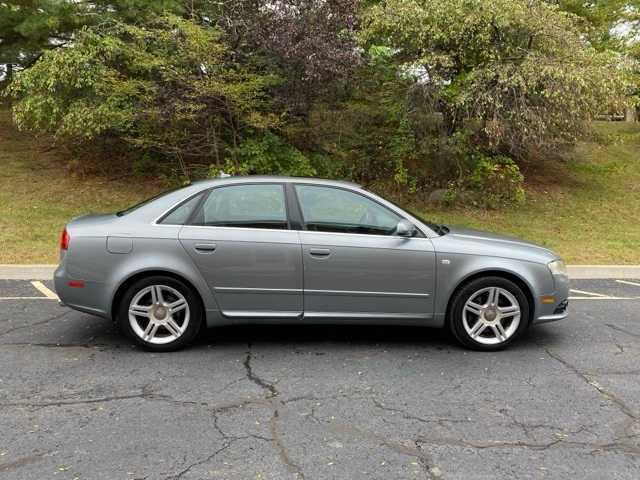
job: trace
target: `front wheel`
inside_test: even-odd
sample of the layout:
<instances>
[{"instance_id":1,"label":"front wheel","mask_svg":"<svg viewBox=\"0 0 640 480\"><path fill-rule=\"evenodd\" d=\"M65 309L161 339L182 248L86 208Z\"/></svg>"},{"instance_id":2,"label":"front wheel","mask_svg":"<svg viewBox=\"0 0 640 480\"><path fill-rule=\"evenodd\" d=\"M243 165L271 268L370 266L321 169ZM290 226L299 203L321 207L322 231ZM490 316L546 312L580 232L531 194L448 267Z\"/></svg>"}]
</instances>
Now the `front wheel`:
<instances>
[{"instance_id":1,"label":"front wheel","mask_svg":"<svg viewBox=\"0 0 640 480\"><path fill-rule=\"evenodd\" d=\"M126 292L122 298L118 313L118 323L121 330L145 348L154 351L171 351L179 349L190 343L195 337L199 331L202 319L202 310L199 299L193 291L181 281L170 277L160 276L154 276L142 279L133 284Z\"/></svg>"},{"instance_id":2,"label":"front wheel","mask_svg":"<svg viewBox=\"0 0 640 480\"><path fill-rule=\"evenodd\" d=\"M513 282L501 277L486 277L471 281L456 293L452 303L449 320L450 329L458 341L465 346L477 350L491 351L503 349L523 334L527 327L529 316L529 306L526 296L520 287Z\"/></svg>"}]
</instances>

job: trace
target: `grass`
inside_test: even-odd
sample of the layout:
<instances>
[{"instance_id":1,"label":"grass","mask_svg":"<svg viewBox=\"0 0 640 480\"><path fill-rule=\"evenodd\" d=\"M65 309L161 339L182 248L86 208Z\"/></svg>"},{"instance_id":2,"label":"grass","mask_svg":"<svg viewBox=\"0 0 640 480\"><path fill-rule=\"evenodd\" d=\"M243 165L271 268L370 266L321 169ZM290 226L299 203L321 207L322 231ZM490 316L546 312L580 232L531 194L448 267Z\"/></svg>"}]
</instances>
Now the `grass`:
<instances>
[{"instance_id":1,"label":"grass","mask_svg":"<svg viewBox=\"0 0 640 480\"><path fill-rule=\"evenodd\" d=\"M524 207L495 211L487 211L460 208L450 209L422 208L424 215L438 222L468 226L501 233L507 233L548 246L562 255L570 264L640 264L640 124L597 122L595 128L600 137L608 139L603 143L584 143L579 145L572 158L566 162L547 165L525 174L527 181L527 203Z\"/></svg>"},{"instance_id":2,"label":"grass","mask_svg":"<svg viewBox=\"0 0 640 480\"><path fill-rule=\"evenodd\" d=\"M464 208L435 208L423 205L419 209L427 217L443 223L456 224L515 235L551 247L573 264L640 264L640 124L612 123L597 123L596 128L600 135L609 139L606 143L586 143L579 146L572 158L565 163L554 163L526 171L528 201L524 207L493 211ZM0 263L56 263L58 254L57 239L63 226L70 218L91 211L115 211L149 197L163 188L162 182L130 176L117 179L94 175L81 176L72 174L62 153L30 135L16 132L6 111L0 111L0 161L2 175L0 179Z\"/></svg>"},{"instance_id":3,"label":"grass","mask_svg":"<svg viewBox=\"0 0 640 480\"><path fill-rule=\"evenodd\" d=\"M0 263L58 263L58 238L63 227L69 219L90 211L114 211L124 208L152 195L163 187L156 182L140 180L136 178L109 179L102 176L80 176L71 174L67 167L67 163L60 151L53 150L45 141L38 141L31 136L17 132L12 124L10 116L6 111L0 111Z\"/></svg>"}]
</instances>

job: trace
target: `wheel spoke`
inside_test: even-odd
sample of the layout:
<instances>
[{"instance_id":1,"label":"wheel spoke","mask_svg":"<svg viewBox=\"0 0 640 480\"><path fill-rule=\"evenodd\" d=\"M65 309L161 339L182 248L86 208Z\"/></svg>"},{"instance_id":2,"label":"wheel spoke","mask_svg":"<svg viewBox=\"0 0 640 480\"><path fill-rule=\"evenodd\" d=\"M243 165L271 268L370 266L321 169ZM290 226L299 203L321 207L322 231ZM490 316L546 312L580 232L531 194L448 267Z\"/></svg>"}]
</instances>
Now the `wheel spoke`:
<instances>
[{"instance_id":1,"label":"wheel spoke","mask_svg":"<svg viewBox=\"0 0 640 480\"><path fill-rule=\"evenodd\" d=\"M487 326L484 322L478 320L471 329L469 333L469 334L472 338L476 338L477 337L484 331Z\"/></svg>"},{"instance_id":2,"label":"wheel spoke","mask_svg":"<svg viewBox=\"0 0 640 480\"><path fill-rule=\"evenodd\" d=\"M143 339L146 341L148 341L152 340L156 333L158 329L159 325L155 323L150 321L146 328L145 327Z\"/></svg>"},{"instance_id":3,"label":"wheel spoke","mask_svg":"<svg viewBox=\"0 0 640 480\"><path fill-rule=\"evenodd\" d=\"M502 342L506 341L507 337L504 329L502 325L498 322L496 322L496 324L491 326L496 337L497 338Z\"/></svg>"},{"instance_id":4,"label":"wheel spoke","mask_svg":"<svg viewBox=\"0 0 640 480\"><path fill-rule=\"evenodd\" d=\"M187 307L187 303L185 299L180 299L168 305L169 309L172 314L179 312L183 310Z\"/></svg>"},{"instance_id":5,"label":"wheel spoke","mask_svg":"<svg viewBox=\"0 0 640 480\"><path fill-rule=\"evenodd\" d=\"M511 306L503 307L499 307L498 310L503 317L508 317L516 315L520 313L520 309L519 306L515 305L509 305Z\"/></svg>"},{"instance_id":6,"label":"wheel spoke","mask_svg":"<svg viewBox=\"0 0 640 480\"><path fill-rule=\"evenodd\" d=\"M489 290L488 303L488 304L493 305L491 304L496 305L498 304L499 294L499 289L495 287L493 287Z\"/></svg>"},{"instance_id":7,"label":"wheel spoke","mask_svg":"<svg viewBox=\"0 0 640 480\"><path fill-rule=\"evenodd\" d=\"M180 327L178 325L173 318L168 318L165 327L171 334L177 338L178 337L182 334Z\"/></svg>"},{"instance_id":8,"label":"wheel spoke","mask_svg":"<svg viewBox=\"0 0 640 480\"><path fill-rule=\"evenodd\" d=\"M152 290L152 294L153 302L156 303L163 303L164 301L162 290L161 286L157 285L151 286Z\"/></svg>"},{"instance_id":9,"label":"wheel spoke","mask_svg":"<svg viewBox=\"0 0 640 480\"><path fill-rule=\"evenodd\" d=\"M465 306L466 310L474 314L479 316L481 313L482 306L474 302L470 301L469 300Z\"/></svg>"},{"instance_id":10,"label":"wheel spoke","mask_svg":"<svg viewBox=\"0 0 640 480\"><path fill-rule=\"evenodd\" d=\"M138 305L134 305L130 307L129 312L131 314L142 317L149 318L149 314L150 308L149 306Z\"/></svg>"}]
</instances>

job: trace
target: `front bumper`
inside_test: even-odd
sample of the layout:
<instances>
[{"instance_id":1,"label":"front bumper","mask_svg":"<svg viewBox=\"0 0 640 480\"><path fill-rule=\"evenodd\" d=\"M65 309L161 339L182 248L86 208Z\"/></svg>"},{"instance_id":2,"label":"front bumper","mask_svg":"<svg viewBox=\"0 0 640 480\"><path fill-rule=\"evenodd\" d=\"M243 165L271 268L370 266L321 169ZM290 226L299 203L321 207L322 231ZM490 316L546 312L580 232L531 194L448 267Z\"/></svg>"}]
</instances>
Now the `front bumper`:
<instances>
[{"instance_id":1,"label":"front bumper","mask_svg":"<svg viewBox=\"0 0 640 480\"><path fill-rule=\"evenodd\" d=\"M539 324L562 320L568 318L569 292L569 279L565 276L554 276L555 292L552 294L544 297L555 297L556 301L550 304L541 302L539 297L536 311L536 316L533 321L533 324Z\"/></svg>"},{"instance_id":2,"label":"front bumper","mask_svg":"<svg viewBox=\"0 0 640 480\"><path fill-rule=\"evenodd\" d=\"M534 324L540 324L557 321L565 319L568 317L568 312L565 310L563 313L547 315L539 316L534 322Z\"/></svg>"}]
</instances>

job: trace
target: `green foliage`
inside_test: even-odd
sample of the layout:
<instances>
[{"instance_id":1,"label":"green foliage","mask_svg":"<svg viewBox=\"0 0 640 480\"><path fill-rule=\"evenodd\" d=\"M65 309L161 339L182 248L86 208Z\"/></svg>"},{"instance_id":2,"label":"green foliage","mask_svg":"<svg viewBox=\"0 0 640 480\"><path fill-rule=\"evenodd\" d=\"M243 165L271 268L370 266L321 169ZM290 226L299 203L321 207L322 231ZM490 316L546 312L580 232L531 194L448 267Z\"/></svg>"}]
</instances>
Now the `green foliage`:
<instances>
[{"instance_id":1,"label":"green foliage","mask_svg":"<svg viewBox=\"0 0 640 480\"><path fill-rule=\"evenodd\" d=\"M153 152L176 161L183 175L189 176L189 161L204 159L208 163L221 164L227 151L240 142L244 131L249 128L259 131L277 124L277 118L270 113L266 89L278 81L273 76L252 73L231 62L220 32L213 28L205 28L175 16L154 17L143 25L133 25L117 22L98 28L86 28L79 32L72 48L65 48L47 52L33 67L21 73L8 90L16 101L13 109L15 121L20 128L48 132L65 141L79 143L91 141L104 136L113 136L140 150Z\"/></svg>"},{"instance_id":2,"label":"green foliage","mask_svg":"<svg viewBox=\"0 0 640 480\"><path fill-rule=\"evenodd\" d=\"M573 17L543 2L520 0L388 0L371 8L365 15L366 27L360 35L365 44L384 44L393 49L397 68L415 74L434 111L441 113L447 134L470 130L473 145L492 155L505 154L517 159L553 153L561 145L574 143L587 129L586 121L601 111L602 106L618 100L625 89L616 55L597 52L583 39Z\"/></svg>"},{"instance_id":3,"label":"green foliage","mask_svg":"<svg viewBox=\"0 0 640 480\"><path fill-rule=\"evenodd\" d=\"M239 175L250 175L271 174L275 172L281 175L296 176L314 176L316 172L309 160L304 154L284 141L273 133L267 132L263 135L246 139L236 148L230 151L231 157L227 159L224 172L228 174ZM220 170L213 165L210 170L210 176L219 176Z\"/></svg>"},{"instance_id":4,"label":"green foliage","mask_svg":"<svg viewBox=\"0 0 640 480\"><path fill-rule=\"evenodd\" d=\"M360 18L356 18L357 0L322 2L315 0L242 0L226 2L167 0L19 0L0 4L0 62L20 64L6 93L13 102L14 120L21 129L50 134L75 151L102 148L107 166L116 155L131 159L131 171L142 174L161 171L182 178L228 173L306 175L346 178L395 194L415 193L449 185L448 199L492 207L523 202L522 177L516 164L550 158L567 151L588 133L589 119L604 111L621 109L625 95L640 98L638 44L625 42L638 29L638 0L393 0L360 2ZM625 39L610 34L621 21L632 28Z\"/></svg>"},{"instance_id":5,"label":"green foliage","mask_svg":"<svg viewBox=\"0 0 640 480\"><path fill-rule=\"evenodd\" d=\"M591 44L599 50L613 49L624 50L627 45L627 40L637 34L638 20L640 20L640 0L547 0L551 4L556 5L561 9L580 18L580 28L587 36ZM625 28L619 29L622 24Z\"/></svg>"},{"instance_id":6,"label":"green foliage","mask_svg":"<svg viewBox=\"0 0 640 480\"><path fill-rule=\"evenodd\" d=\"M405 100L412 83L410 79L399 78L395 66L390 61L391 51L385 47L372 46L365 57L367 63L355 71L351 82L344 85L338 98L332 102L315 103L304 125L298 127L292 136L304 139L304 148L321 153L322 158L330 158L334 165L328 168L325 161L319 170L329 176L347 177L367 185L380 181L391 182L397 186L412 185L411 173L417 161L414 134L409 117L408 106Z\"/></svg>"},{"instance_id":7,"label":"green foliage","mask_svg":"<svg viewBox=\"0 0 640 480\"><path fill-rule=\"evenodd\" d=\"M169 12L178 13L183 9L182 2L178 0L85 0L81 1L65 0L13 0L9 2L0 2L0 63L9 63L28 68L44 51L54 49L72 42L77 31L87 26L97 25L114 20L121 20L131 23L142 21L150 16Z\"/></svg>"},{"instance_id":8,"label":"green foliage","mask_svg":"<svg viewBox=\"0 0 640 480\"><path fill-rule=\"evenodd\" d=\"M457 203L470 204L474 206L493 209L509 206L522 205L525 201L524 178L515 162L506 156L489 157L480 153L476 153L468 158L471 165L471 174L463 179L450 184L446 194L446 202L451 203Z\"/></svg>"}]
</instances>

